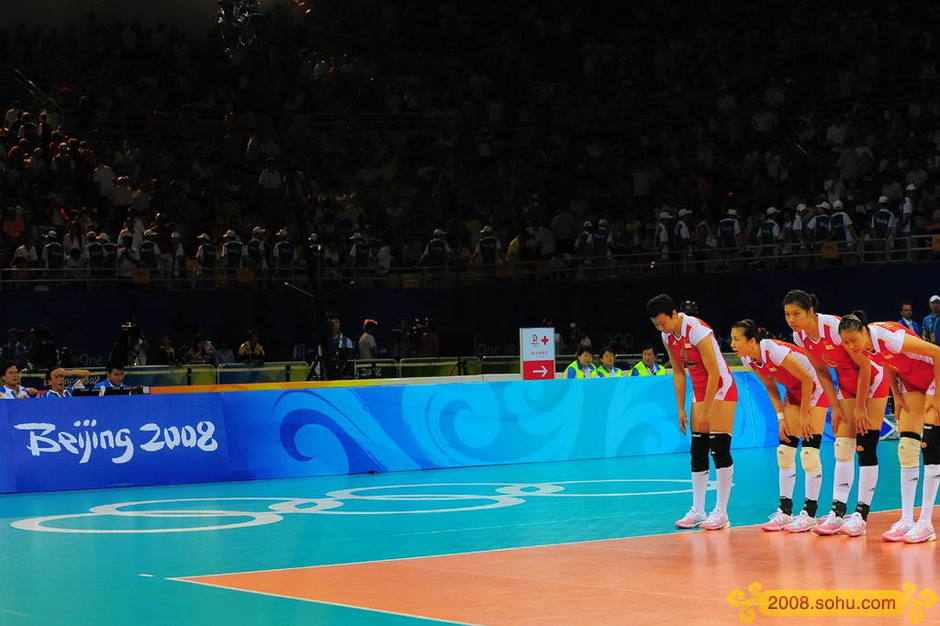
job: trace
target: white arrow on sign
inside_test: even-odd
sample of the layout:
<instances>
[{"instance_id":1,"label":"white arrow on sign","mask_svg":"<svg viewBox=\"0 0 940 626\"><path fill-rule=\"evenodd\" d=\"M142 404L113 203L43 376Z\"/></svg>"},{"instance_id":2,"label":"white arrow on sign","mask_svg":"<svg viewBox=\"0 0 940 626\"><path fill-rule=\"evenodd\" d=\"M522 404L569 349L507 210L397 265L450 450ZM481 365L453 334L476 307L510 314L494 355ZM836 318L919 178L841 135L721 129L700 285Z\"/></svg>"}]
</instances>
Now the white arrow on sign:
<instances>
[{"instance_id":1,"label":"white arrow on sign","mask_svg":"<svg viewBox=\"0 0 940 626\"><path fill-rule=\"evenodd\" d=\"M543 377L547 376L548 370L543 364L540 369L535 369L534 368L533 373L539 374Z\"/></svg>"}]
</instances>

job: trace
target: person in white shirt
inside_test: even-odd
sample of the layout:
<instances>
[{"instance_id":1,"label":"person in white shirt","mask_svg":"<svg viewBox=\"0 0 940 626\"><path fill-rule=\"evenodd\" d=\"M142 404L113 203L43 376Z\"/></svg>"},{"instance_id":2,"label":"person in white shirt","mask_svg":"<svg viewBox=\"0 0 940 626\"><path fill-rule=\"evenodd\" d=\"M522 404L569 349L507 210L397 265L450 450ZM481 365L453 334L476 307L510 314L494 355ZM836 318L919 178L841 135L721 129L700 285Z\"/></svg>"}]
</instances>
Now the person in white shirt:
<instances>
[{"instance_id":1,"label":"person in white shirt","mask_svg":"<svg viewBox=\"0 0 940 626\"><path fill-rule=\"evenodd\" d=\"M0 399L16 399L33 398L39 394L35 388L25 388L20 386L20 381L21 375L18 367L13 362L6 362L2 364L2 379L3 385L0 389Z\"/></svg>"},{"instance_id":2,"label":"person in white shirt","mask_svg":"<svg viewBox=\"0 0 940 626\"><path fill-rule=\"evenodd\" d=\"M363 332L358 341L358 358L361 360L368 360L378 358L377 346L374 334L377 323L374 319L365 319L363 325Z\"/></svg>"}]
</instances>

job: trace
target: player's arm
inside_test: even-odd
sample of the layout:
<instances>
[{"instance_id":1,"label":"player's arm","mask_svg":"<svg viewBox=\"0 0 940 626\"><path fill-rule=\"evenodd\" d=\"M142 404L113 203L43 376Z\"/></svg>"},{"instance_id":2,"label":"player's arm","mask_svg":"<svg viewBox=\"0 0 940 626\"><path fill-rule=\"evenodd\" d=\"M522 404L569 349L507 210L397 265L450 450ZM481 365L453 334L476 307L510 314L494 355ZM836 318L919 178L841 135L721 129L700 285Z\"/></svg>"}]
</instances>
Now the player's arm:
<instances>
[{"instance_id":1,"label":"player's arm","mask_svg":"<svg viewBox=\"0 0 940 626\"><path fill-rule=\"evenodd\" d=\"M859 371L854 412L854 417L856 424L856 428L859 434L864 434L870 428L868 415L867 404L868 394L870 386L872 369L870 359L862 353L857 353L848 352L849 356L858 367Z\"/></svg>"},{"instance_id":2,"label":"player's arm","mask_svg":"<svg viewBox=\"0 0 940 626\"><path fill-rule=\"evenodd\" d=\"M896 373L891 368L885 367L884 369L890 391L894 400L894 409L896 417L899 417L900 413L906 409L906 405L900 392L897 380Z\"/></svg>"},{"instance_id":3,"label":"player's arm","mask_svg":"<svg viewBox=\"0 0 940 626\"><path fill-rule=\"evenodd\" d=\"M687 418L685 410L686 384L686 378L684 366L675 356L664 340L664 345L670 361L673 371L673 381L677 399L679 425L680 431L685 435L686 429Z\"/></svg>"},{"instance_id":4,"label":"player's arm","mask_svg":"<svg viewBox=\"0 0 940 626\"><path fill-rule=\"evenodd\" d=\"M779 390L775 382L755 370L753 371L766 389L775 413L782 414L783 410L783 404L781 400Z\"/></svg>"},{"instance_id":5,"label":"player's arm","mask_svg":"<svg viewBox=\"0 0 940 626\"><path fill-rule=\"evenodd\" d=\"M800 423L801 435L805 438L810 438L813 436L810 409L810 403L813 395L814 379L799 363L792 354L788 354L782 362L781 365L786 371L798 379L801 384Z\"/></svg>"},{"instance_id":6,"label":"player's arm","mask_svg":"<svg viewBox=\"0 0 940 626\"><path fill-rule=\"evenodd\" d=\"M772 405L777 416L779 436L780 441L786 443L790 441L790 434L787 429L785 420L783 416L784 407L779 394L779 391L775 382L754 370L754 372L765 387Z\"/></svg>"},{"instance_id":7,"label":"player's arm","mask_svg":"<svg viewBox=\"0 0 940 626\"><path fill-rule=\"evenodd\" d=\"M832 422L833 432L837 429L838 425L842 418L841 408L836 393L829 367L823 362L810 352L806 354L817 373L817 376L830 403L832 412Z\"/></svg>"}]
</instances>

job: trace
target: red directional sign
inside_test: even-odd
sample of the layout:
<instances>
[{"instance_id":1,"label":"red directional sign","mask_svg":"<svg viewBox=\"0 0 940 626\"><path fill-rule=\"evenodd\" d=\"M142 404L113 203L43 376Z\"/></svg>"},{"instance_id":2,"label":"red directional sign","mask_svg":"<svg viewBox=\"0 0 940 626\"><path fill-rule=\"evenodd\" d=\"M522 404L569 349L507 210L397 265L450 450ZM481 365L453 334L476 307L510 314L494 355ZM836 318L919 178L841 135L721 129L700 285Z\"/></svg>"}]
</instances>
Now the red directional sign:
<instances>
[{"instance_id":1,"label":"red directional sign","mask_svg":"<svg viewBox=\"0 0 940 626\"><path fill-rule=\"evenodd\" d=\"M552 360L550 361L527 361L523 362L523 380L553 379L555 374L554 369L555 362Z\"/></svg>"}]
</instances>

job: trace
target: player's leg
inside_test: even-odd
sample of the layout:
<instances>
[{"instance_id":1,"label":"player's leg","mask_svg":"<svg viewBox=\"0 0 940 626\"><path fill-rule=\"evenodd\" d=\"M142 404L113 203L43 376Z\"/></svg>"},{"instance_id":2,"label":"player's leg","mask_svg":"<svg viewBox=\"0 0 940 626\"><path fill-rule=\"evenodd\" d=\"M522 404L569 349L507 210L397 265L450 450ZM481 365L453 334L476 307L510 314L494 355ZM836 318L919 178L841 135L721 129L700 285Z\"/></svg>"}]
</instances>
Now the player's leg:
<instances>
[{"instance_id":1,"label":"player's leg","mask_svg":"<svg viewBox=\"0 0 940 626\"><path fill-rule=\"evenodd\" d=\"M791 532L806 532L816 527L818 523L816 516L823 475L823 470L820 455L820 447L828 406L812 407L811 412L813 434L811 438L803 438L800 460L805 476L805 496L803 508L799 514L794 517L786 529Z\"/></svg>"},{"instance_id":2,"label":"player's leg","mask_svg":"<svg viewBox=\"0 0 940 626\"><path fill-rule=\"evenodd\" d=\"M922 504L919 518L912 528L905 534L904 539L906 543L920 543L937 540L932 521L932 515L938 489L940 485L940 428L936 404L936 395L926 395L925 420L922 439L922 450L924 469L924 474L922 490Z\"/></svg>"},{"instance_id":3,"label":"player's leg","mask_svg":"<svg viewBox=\"0 0 940 626\"><path fill-rule=\"evenodd\" d=\"M733 482L734 467L730 451L731 447L731 437L733 432L736 401L715 400L712 417L709 423L709 449L716 469L717 485L717 498L716 505L706 521L702 523L702 528L708 530L719 530L730 525L727 508Z\"/></svg>"},{"instance_id":4,"label":"player's leg","mask_svg":"<svg viewBox=\"0 0 940 626\"><path fill-rule=\"evenodd\" d=\"M877 448L880 437L880 428L883 420L887 400L887 396L878 398L872 398L867 401L867 405L869 420L869 428L866 432L856 435L856 450L859 468L859 479L857 505L855 512L845 518L845 524L839 532L849 536L860 536L866 533L868 516L878 480L879 470L877 452Z\"/></svg>"},{"instance_id":5,"label":"player's leg","mask_svg":"<svg viewBox=\"0 0 940 626\"><path fill-rule=\"evenodd\" d=\"M693 497L692 508L682 518L675 522L675 527L684 529L698 527L706 520L705 507L705 497L709 473L709 435L704 413L704 406L702 402L694 401L691 408L691 443L690 447L692 487Z\"/></svg>"},{"instance_id":6,"label":"player's leg","mask_svg":"<svg viewBox=\"0 0 940 626\"><path fill-rule=\"evenodd\" d=\"M902 394L905 406L898 416L900 439L898 446L898 454L900 465L900 480L902 508L902 518L881 536L883 540L891 542L900 542L904 540L904 536L913 526L913 515L914 503L919 477L920 456L924 422L925 394L918 392L907 392Z\"/></svg>"},{"instance_id":7,"label":"player's leg","mask_svg":"<svg viewBox=\"0 0 940 626\"><path fill-rule=\"evenodd\" d=\"M846 512L848 497L854 482L856 441L855 436L854 410L856 402L854 398L840 398L839 403L844 420L840 422L836 431L834 448L835 464L833 484L832 508L813 531L820 535L833 535L838 533L843 525Z\"/></svg>"},{"instance_id":8,"label":"player's leg","mask_svg":"<svg viewBox=\"0 0 940 626\"><path fill-rule=\"evenodd\" d=\"M769 521L762 525L761 529L768 532L780 531L793 521L793 493L796 477L796 459L800 438L792 433L799 433L799 407L788 404L783 407L784 418L787 432L791 434L788 442L779 442L777 448L779 499L778 509L770 516Z\"/></svg>"}]
</instances>

